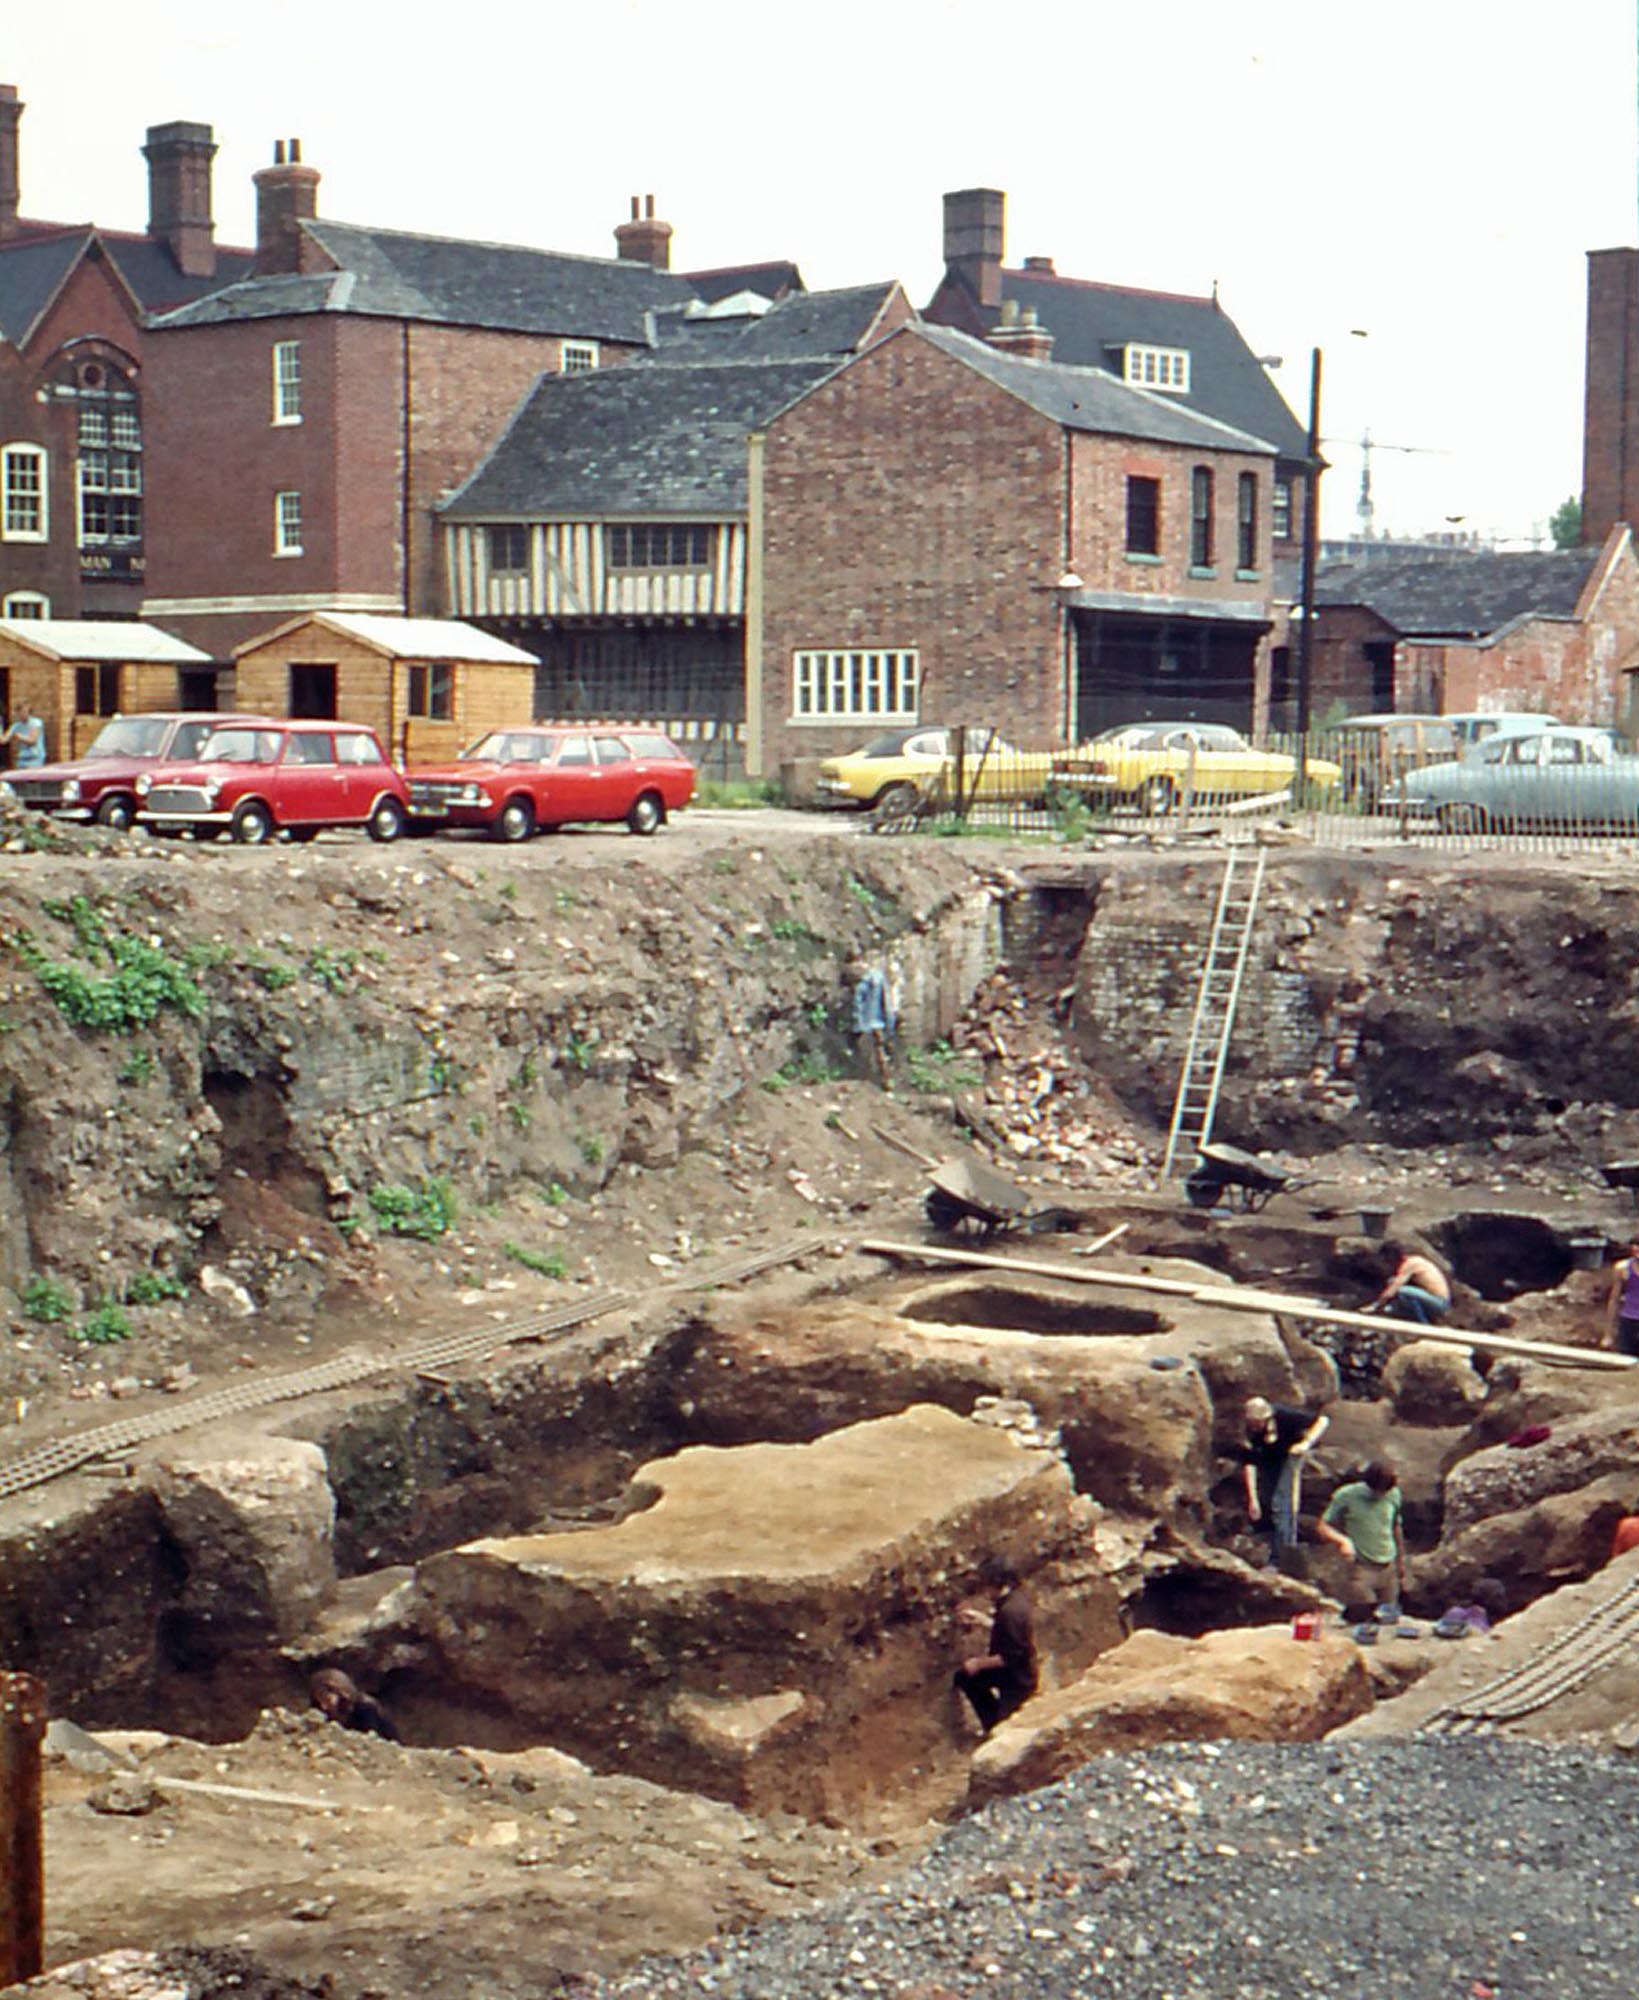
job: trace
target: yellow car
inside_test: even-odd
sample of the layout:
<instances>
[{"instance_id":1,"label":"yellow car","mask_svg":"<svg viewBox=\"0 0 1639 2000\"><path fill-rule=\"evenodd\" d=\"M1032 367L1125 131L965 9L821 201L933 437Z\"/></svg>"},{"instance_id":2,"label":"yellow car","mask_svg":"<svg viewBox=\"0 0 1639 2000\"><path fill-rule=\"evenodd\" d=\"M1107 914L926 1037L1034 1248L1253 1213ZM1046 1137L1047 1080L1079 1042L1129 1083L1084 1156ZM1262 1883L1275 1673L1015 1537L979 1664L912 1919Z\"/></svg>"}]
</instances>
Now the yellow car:
<instances>
[{"instance_id":1,"label":"yellow car","mask_svg":"<svg viewBox=\"0 0 1639 2000\"><path fill-rule=\"evenodd\" d=\"M1292 786L1296 760L1285 752L1254 748L1239 732L1226 726L1206 723L1122 725L1052 760L1051 786L1136 806L1156 815L1173 810L1187 790L1197 799L1245 798L1280 792ZM1311 757L1306 765L1310 784L1328 790L1337 787L1343 773L1335 762Z\"/></svg>"},{"instance_id":2,"label":"yellow car","mask_svg":"<svg viewBox=\"0 0 1639 2000\"><path fill-rule=\"evenodd\" d=\"M880 808L890 812L905 808L942 778L953 792L957 777L954 728L922 726L887 731L859 750L823 761L817 785L817 801L821 806ZM1051 751L1026 752L1009 745L994 731L981 727L968 727L961 775L964 792L985 801L1040 800L1048 790L1055 758Z\"/></svg>"}]
</instances>

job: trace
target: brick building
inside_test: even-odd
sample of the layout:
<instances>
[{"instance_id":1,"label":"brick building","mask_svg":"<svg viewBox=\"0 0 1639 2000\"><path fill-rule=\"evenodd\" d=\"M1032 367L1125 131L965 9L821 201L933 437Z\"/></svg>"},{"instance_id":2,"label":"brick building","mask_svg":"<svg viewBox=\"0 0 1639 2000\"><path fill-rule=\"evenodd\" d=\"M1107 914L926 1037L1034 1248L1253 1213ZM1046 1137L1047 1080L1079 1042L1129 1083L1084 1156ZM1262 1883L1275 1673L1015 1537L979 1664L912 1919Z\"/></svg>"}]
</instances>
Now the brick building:
<instances>
[{"instance_id":1,"label":"brick building","mask_svg":"<svg viewBox=\"0 0 1639 2000\"><path fill-rule=\"evenodd\" d=\"M540 657L534 702L539 716L584 715L665 723L705 761L737 769L745 702L747 439L793 398L913 316L901 287L887 283L823 293L789 293L773 304L747 290L656 316L658 343L653 355L618 371L543 377L493 453L461 491L441 508L451 611L515 639Z\"/></svg>"},{"instance_id":2,"label":"brick building","mask_svg":"<svg viewBox=\"0 0 1639 2000\"><path fill-rule=\"evenodd\" d=\"M251 253L217 247L212 219L211 164L215 149L210 126L181 122L151 127L147 134L150 222L144 234L28 218L21 213L21 101L14 86L0 84L0 616L135 618L145 587L148 439L143 372L145 314L180 306L248 271Z\"/></svg>"},{"instance_id":3,"label":"brick building","mask_svg":"<svg viewBox=\"0 0 1639 2000\"><path fill-rule=\"evenodd\" d=\"M1058 743L1122 721L1190 716L1254 727L1267 700L1267 637L1271 622L1270 495L1276 448L1157 393L1128 387L1107 371L1034 358L1048 343L1010 339L1011 353L947 328L913 323L867 349L776 416L753 448L748 676L755 695L748 760L755 771L850 746L879 727L919 720L999 724L1021 745Z\"/></svg>"},{"instance_id":4,"label":"brick building","mask_svg":"<svg viewBox=\"0 0 1639 2000\"><path fill-rule=\"evenodd\" d=\"M1000 328L1039 329L1051 338L1053 358L1062 363L1102 370L1131 386L1146 389L1272 444L1277 454L1269 496L1274 560L1298 556L1301 537L1308 436L1217 298L1151 291L1060 275L1051 256L1031 254L1018 269L1005 267L1005 194L982 188L947 193L944 198L944 274L924 317L988 339Z\"/></svg>"},{"instance_id":5,"label":"brick building","mask_svg":"<svg viewBox=\"0 0 1639 2000\"><path fill-rule=\"evenodd\" d=\"M1582 531L1585 540L1598 544L1617 521L1639 526L1639 249L1617 248L1589 253L1584 424Z\"/></svg>"},{"instance_id":6,"label":"brick building","mask_svg":"<svg viewBox=\"0 0 1639 2000\"><path fill-rule=\"evenodd\" d=\"M1313 668L1313 714L1389 712L1460 713L1476 710L1547 711L1570 723L1639 729L1639 562L1631 528L1618 522L1598 547L1568 551L1497 553L1464 551L1330 566L1317 579L1317 613Z\"/></svg>"}]
</instances>

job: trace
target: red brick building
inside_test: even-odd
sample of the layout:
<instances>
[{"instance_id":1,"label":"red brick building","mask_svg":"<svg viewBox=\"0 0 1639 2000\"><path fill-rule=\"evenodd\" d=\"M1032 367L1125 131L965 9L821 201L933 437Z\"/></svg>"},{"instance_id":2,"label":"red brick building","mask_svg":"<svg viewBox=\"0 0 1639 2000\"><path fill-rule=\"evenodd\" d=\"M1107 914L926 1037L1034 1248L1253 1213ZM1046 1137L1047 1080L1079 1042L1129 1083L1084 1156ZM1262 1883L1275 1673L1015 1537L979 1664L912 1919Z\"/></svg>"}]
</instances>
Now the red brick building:
<instances>
[{"instance_id":1,"label":"red brick building","mask_svg":"<svg viewBox=\"0 0 1639 2000\"><path fill-rule=\"evenodd\" d=\"M754 771L852 746L884 726L919 721L994 723L1023 746L1065 742L1121 721L1189 716L1255 727L1267 701L1267 637L1271 620L1270 502L1275 446L1098 370L1025 357L1048 344L1010 321L1011 353L943 327L906 325L807 391L753 440L747 667L752 713L748 761Z\"/></svg>"},{"instance_id":2,"label":"red brick building","mask_svg":"<svg viewBox=\"0 0 1639 2000\"><path fill-rule=\"evenodd\" d=\"M1430 713L1517 710L1547 712L1568 723L1639 730L1639 561L1631 528L1621 521L1609 530L1601 547L1566 551L1499 553L1461 551L1331 566L1318 579L1313 678L1313 715L1396 711Z\"/></svg>"},{"instance_id":3,"label":"red brick building","mask_svg":"<svg viewBox=\"0 0 1639 2000\"><path fill-rule=\"evenodd\" d=\"M147 469L150 459L143 374L144 314L179 306L245 273L250 255L215 245L211 198L212 132L206 125L181 122L149 128L145 150L149 168L150 223L144 235L28 218L21 213L21 102L13 85L0 85L0 617L133 618L143 595L148 522Z\"/></svg>"},{"instance_id":4,"label":"red brick building","mask_svg":"<svg viewBox=\"0 0 1639 2000\"><path fill-rule=\"evenodd\" d=\"M1585 540L1598 544L1616 521L1639 524L1639 249L1617 248L1589 253L1584 429L1582 532Z\"/></svg>"}]
</instances>

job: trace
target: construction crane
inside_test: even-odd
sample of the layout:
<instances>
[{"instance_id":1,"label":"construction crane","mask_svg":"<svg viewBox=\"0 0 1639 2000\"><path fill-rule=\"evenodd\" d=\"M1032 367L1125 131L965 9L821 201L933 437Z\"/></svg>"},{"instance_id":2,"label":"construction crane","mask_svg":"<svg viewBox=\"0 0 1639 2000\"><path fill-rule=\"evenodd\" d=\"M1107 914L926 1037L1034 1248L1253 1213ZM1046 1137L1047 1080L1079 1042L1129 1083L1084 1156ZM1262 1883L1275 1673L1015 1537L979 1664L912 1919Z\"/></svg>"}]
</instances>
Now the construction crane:
<instances>
[{"instance_id":1,"label":"construction crane","mask_svg":"<svg viewBox=\"0 0 1639 2000\"><path fill-rule=\"evenodd\" d=\"M1374 439L1368 427L1363 430L1359 442L1361 457L1361 473L1356 509L1359 536L1363 540L1372 540L1375 534L1371 474L1371 458L1373 451L1388 451L1419 455L1449 455L1441 448L1436 448L1393 444ZM1326 442L1344 442L1339 439Z\"/></svg>"}]
</instances>

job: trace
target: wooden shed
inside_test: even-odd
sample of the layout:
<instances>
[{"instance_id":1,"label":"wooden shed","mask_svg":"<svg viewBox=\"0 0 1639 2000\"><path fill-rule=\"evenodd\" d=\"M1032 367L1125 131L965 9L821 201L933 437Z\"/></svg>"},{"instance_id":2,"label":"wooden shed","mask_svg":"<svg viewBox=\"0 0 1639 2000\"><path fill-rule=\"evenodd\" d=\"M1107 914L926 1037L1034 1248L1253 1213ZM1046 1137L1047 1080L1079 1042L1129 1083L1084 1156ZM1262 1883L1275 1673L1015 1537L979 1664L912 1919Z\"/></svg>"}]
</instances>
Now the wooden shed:
<instances>
[{"instance_id":1,"label":"wooden shed","mask_svg":"<svg viewBox=\"0 0 1639 2000\"><path fill-rule=\"evenodd\" d=\"M0 710L9 718L18 703L25 703L45 721L48 759L69 759L83 752L107 720L116 715L178 710L210 710L216 708L217 669L209 655L151 625L135 621L0 619Z\"/></svg>"},{"instance_id":2,"label":"wooden shed","mask_svg":"<svg viewBox=\"0 0 1639 2000\"><path fill-rule=\"evenodd\" d=\"M373 727L391 756L403 763L448 757L487 730L528 723L532 718L535 656L461 621L324 611L306 615L235 648L237 704L248 711L298 718L337 718Z\"/></svg>"}]
</instances>

